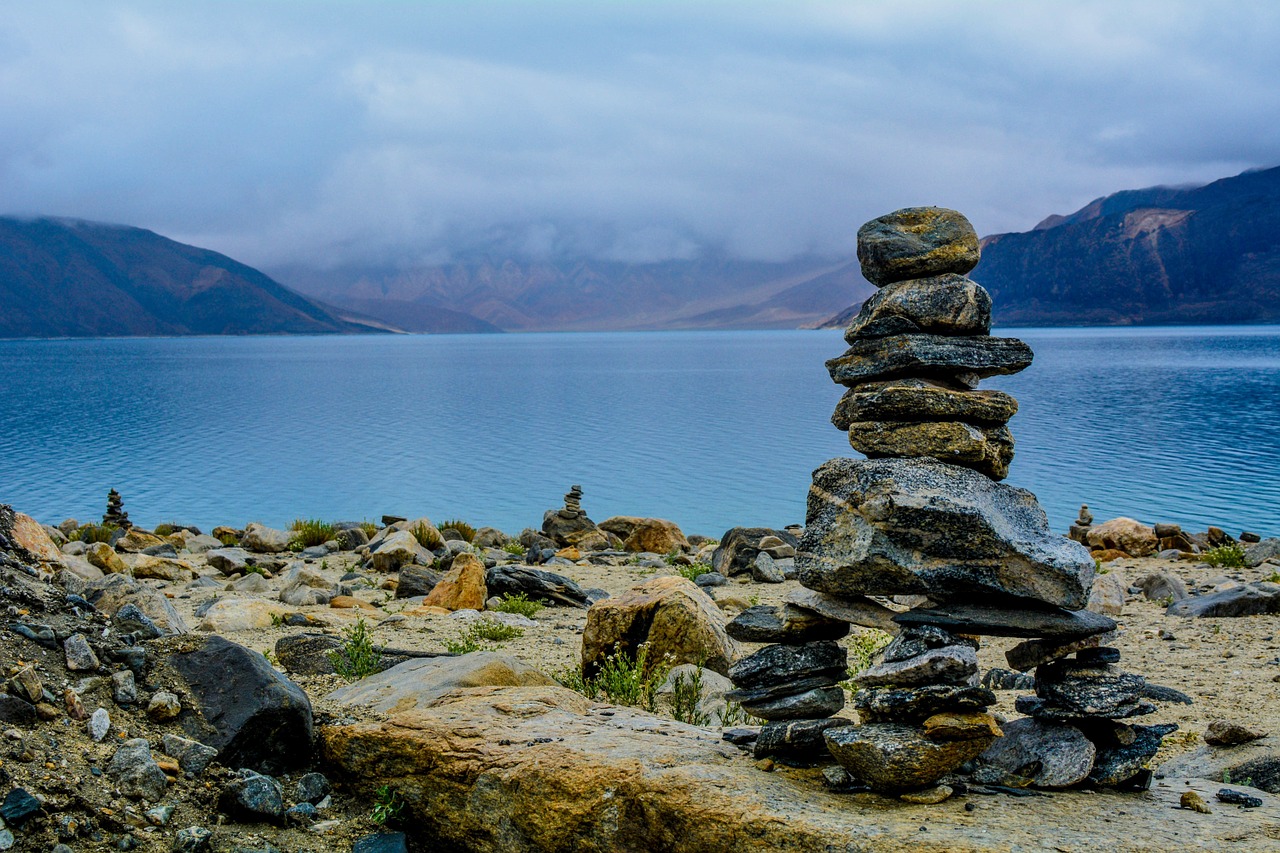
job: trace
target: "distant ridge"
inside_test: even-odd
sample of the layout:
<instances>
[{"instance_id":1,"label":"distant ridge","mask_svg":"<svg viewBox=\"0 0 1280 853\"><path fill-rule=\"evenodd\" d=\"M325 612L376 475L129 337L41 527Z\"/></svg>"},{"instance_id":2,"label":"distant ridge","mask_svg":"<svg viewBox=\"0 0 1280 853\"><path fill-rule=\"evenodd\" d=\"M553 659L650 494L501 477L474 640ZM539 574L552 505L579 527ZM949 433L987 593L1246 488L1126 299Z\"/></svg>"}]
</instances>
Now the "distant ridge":
<instances>
[{"instance_id":1,"label":"distant ridge","mask_svg":"<svg viewBox=\"0 0 1280 853\"><path fill-rule=\"evenodd\" d=\"M365 317L348 307L326 306L289 289L259 271L213 251L180 243L141 228L68 219L0 217L0 338L96 337L178 335L318 334L402 331L402 327L379 317ZM425 317L415 317L415 330L433 330ZM455 326L463 321L446 311Z\"/></svg>"},{"instance_id":2,"label":"distant ridge","mask_svg":"<svg viewBox=\"0 0 1280 853\"><path fill-rule=\"evenodd\" d=\"M1280 168L1257 169L1197 187L1158 187L1123 191L1097 199L1072 214L1049 216L1028 232L991 235L982 240L982 260L970 276L993 294L995 322L1005 325L1118 325L1280 323ZM845 326L856 312L856 305L824 322L825 327Z\"/></svg>"}]
</instances>

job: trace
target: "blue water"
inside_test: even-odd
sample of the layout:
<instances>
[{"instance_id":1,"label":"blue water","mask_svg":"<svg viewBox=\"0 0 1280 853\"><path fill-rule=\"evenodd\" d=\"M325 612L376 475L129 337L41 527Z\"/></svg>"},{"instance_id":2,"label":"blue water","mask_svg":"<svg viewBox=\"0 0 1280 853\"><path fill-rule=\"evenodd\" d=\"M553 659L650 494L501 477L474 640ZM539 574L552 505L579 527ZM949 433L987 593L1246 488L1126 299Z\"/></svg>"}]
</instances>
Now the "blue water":
<instances>
[{"instance_id":1,"label":"blue water","mask_svg":"<svg viewBox=\"0 0 1280 853\"><path fill-rule=\"evenodd\" d=\"M831 456L856 456L828 419L842 391L829 381L822 363L845 349L839 332L734 332L0 341L0 499L46 522L100 517L109 487L120 490L132 519L145 525L174 520L204 526L254 521L281 526L297 516L356 520L389 514L460 518L514 532L539 522L573 482L584 485L584 508L597 520L616 514L666 516L689 532L717 536L730 526L802 523L810 471ZM1009 481L1036 492L1056 529L1065 529L1082 501L1101 519L1122 514L1201 529L1211 524L1280 535L1280 327L1010 330L1035 348L1036 362L1023 374L983 383L1016 394L1022 408L1011 424L1018 446Z\"/></svg>"}]
</instances>

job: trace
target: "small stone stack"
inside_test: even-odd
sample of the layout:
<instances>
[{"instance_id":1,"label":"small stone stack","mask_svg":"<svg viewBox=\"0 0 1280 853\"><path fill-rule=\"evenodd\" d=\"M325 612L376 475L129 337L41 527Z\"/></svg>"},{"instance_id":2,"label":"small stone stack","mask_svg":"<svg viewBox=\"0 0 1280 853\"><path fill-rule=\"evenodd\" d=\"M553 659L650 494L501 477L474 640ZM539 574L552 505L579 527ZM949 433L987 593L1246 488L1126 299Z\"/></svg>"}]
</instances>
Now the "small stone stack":
<instances>
[{"instance_id":1,"label":"small stone stack","mask_svg":"<svg viewBox=\"0 0 1280 853\"><path fill-rule=\"evenodd\" d=\"M1092 527L1093 519L1093 515L1089 510L1087 505L1081 505L1077 520L1072 525L1069 530L1068 537L1072 540L1086 545L1087 536Z\"/></svg>"},{"instance_id":2,"label":"small stone stack","mask_svg":"<svg viewBox=\"0 0 1280 853\"><path fill-rule=\"evenodd\" d=\"M110 489L107 498L107 508L102 518L103 525L116 526L127 530L132 527L127 514L123 509L122 497L116 490Z\"/></svg>"},{"instance_id":3,"label":"small stone stack","mask_svg":"<svg viewBox=\"0 0 1280 853\"><path fill-rule=\"evenodd\" d=\"M962 276L978 263L977 235L963 215L939 208L911 208L874 220L859 230L858 254L865 276L882 289L864 304L845 336L850 350L826 364L834 381L849 387L832 420L870 460L832 459L814 471L804 533L797 546L796 569L817 610L866 626L883 619L902 629L878 665L859 675L854 701L863 725L827 727L822 734L830 751L855 780L885 793L929 786L974 758L983 763L1018 729L1050 720L1072 720L1078 740L1096 745L1082 776L1113 785L1163 734L1158 727L1142 730L1112 722L1150 707L1137 698L1142 679L1112 669L1114 650L1100 650L1115 621L1086 610L1095 564L1084 546L1051 533L1045 514L1031 492L1001 484L1013 455L1013 440L1005 425L1018 406L1007 393L975 390L980 378L1020 371L1031 363L1031 350L1019 340L989 337L991 299L982 288ZM1002 728L985 711L996 699L977 679L976 636L1030 638L1008 654L1016 669L1037 669L1037 697L1025 697L1021 707L1034 717ZM892 597L915 608L896 614L868 596Z\"/></svg>"},{"instance_id":4,"label":"small stone stack","mask_svg":"<svg viewBox=\"0 0 1280 853\"><path fill-rule=\"evenodd\" d=\"M585 517L585 512L582 510L580 501L583 493L581 486L577 484L573 484L568 492L564 495L565 506L557 512L562 519L570 520Z\"/></svg>"},{"instance_id":5,"label":"small stone stack","mask_svg":"<svg viewBox=\"0 0 1280 853\"><path fill-rule=\"evenodd\" d=\"M610 540L587 515L580 505L583 492L581 485L573 484L564 497L564 507L557 509L550 509L545 512L543 518L542 533L561 548L574 547L584 550L595 550L609 547Z\"/></svg>"},{"instance_id":6,"label":"small stone stack","mask_svg":"<svg viewBox=\"0 0 1280 853\"><path fill-rule=\"evenodd\" d=\"M829 759L822 734L828 728L851 725L848 719L834 717L845 705L844 691L838 684L847 673L847 652L835 642L849 633L849 623L825 617L788 603L780 609L770 606L754 606L743 612L726 626L727 635L739 641L771 644L731 665L728 674L736 688L725 697L740 704L745 712L768 721L762 728L754 746L756 758L775 758L787 763L806 765Z\"/></svg>"},{"instance_id":7,"label":"small stone stack","mask_svg":"<svg viewBox=\"0 0 1280 853\"><path fill-rule=\"evenodd\" d=\"M826 362L833 380L849 388L832 417L833 424L847 432L852 447L871 458L930 457L977 470L997 480L1005 478L1014 450L1013 439L1005 424L1018 409L1014 398L999 391L974 391L981 377L1019 372L1031 364L1032 351L1017 339L989 337L992 300L984 288L964 277L979 261L979 241L971 223L959 213L941 208L910 208L870 221L858 231L858 254L864 277L881 289L867 301L844 335L850 347L843 356Z\"/></svg>"}]
</instances>

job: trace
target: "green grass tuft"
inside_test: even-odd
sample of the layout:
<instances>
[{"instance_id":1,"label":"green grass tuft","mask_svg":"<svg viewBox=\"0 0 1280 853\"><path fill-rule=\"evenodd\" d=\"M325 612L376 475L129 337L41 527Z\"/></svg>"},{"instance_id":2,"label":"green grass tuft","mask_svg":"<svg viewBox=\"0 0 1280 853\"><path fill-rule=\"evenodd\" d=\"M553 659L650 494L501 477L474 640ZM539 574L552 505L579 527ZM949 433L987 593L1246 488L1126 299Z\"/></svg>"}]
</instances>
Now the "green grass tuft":
<instances>
[{"instance_id":1,"label":"green grass tuft","mask_svg":"<svg viewBox=\"0 0 1280 853\"><path fill-rule=\"evenodd\" d=\"M105 524L101 525L90 524L78 528L68 539L83 541L87 544L100 543L109 543L112 536L119 528L114 525Z\"/></svg>"},{"instance_id":2,"label":"green grass tuft","mask_svg":"<svg viewBox=\"0 0 1280 853\"><path fill-rule=\"evenodd\" d=\"M336 531L332 524L318 519L296 519L291 524L289 529L293 532L290 547L298 546L299 549L319 545L336 537Z\"/></svg>"},{"instance_id":3,"label":"green grass tuft","mask_svg":"<svg viewBox=\"0 0 1280 853\"><path fill-rule=\"evenodd\" d=\"M452 519L440 523L436 525L439 530L452 529L457 532L462 540L471 543L474 539L476 532L475 528L460 519Z\"/></svg>"},{"instance_id":4,"label":"green grass tuft","mask_svg":"<svg viewBox=\"0 0 1280 853\"><path fill-rule=\"evenodd\" d=\"M650 664L648 660L648 643L638 645L634 658L617 650L606 657L605 663L594 677L586 678L577 670L563 671L555 676L562 684L594 700L602 697L610 703L639 707L651 712L656 712L656 694L671 668L670 661L664 660Z\"/></svg>"},{"instance_id":5,"label":"green grass tuft","mask_svg":"<svg viewBox=\"0 0 1280 853\"><path fill-rule=\"evenodd\" d=\"M419 544L425 548L432 550L438 549L444 545L444 541L437 529L421 522L419 522L412 527L410 531Z\"/></svg>"},{"instance_id":6,"label":"green grass tuft","mask_svg":"<svg viewBox=\"0 0 1280 853\"><path fill-rule=\"evenodd\" d=\"M533 619L545 606L542 602L529 599L525 593L505 594L500 603L493 609L499 612L518 614Z\"/></svg>"},{"instance_id":7,"label":"green grass tuft","mask_svg":"<svg viewBox=\"0 0 1280 853\"><path fill-rule=\"evenodd\" d=\"M1245 564L1245 554L1244 549L1240 544L1233 543L1224 545L1208 550L1201 555L1203 561L1214 567L1243 568Z\"/></svg>"},{"instance_id":8,"label":"green grass tuft","mask_svg":"<svg viewBox=\"0 0 1280 853\"><path fill-rule=\"evenodd\" d=\"M330 653L328 657L338 675L348 680L358 680L379 671L379 655L374 649L372 639L367 623L362 619L358 619L356 623L342 631L345 641L342 647Z\"/></svg>"}]
</instances>

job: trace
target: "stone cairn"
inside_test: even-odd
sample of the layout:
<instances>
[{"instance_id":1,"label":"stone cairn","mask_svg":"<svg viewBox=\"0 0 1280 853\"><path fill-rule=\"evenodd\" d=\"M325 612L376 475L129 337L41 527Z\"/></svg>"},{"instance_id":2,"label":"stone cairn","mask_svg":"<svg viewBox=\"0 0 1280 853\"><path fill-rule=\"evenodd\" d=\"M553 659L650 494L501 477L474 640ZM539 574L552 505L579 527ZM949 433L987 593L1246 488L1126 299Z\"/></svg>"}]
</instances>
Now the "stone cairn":
<instances>
[{"instance_id":1,"label":"stone cairn","mask_svg":"<svg viewBox=\"0 0 1280 853\"><path fill-rule=\"evenodd\" d=\"M102 518L102 524L128 529L132 526L127 514L123 509L122 497L116 490L110 489L107 498L107 508Z\"/></svg>"},{"instance_id":2,"label":"stone cairn","mask_svg":"<svg viewBox=\"0 0 1280 853\"><path fill-rule=\"evenodd\" d=\"M908 208L869 222L858 231L858 254L864 276L881 289L865 303L845 335L849 350L826 363L833 380L848 388L831 420L869 460L832 459L815 470L796 562L801 589L781 609L751 608L729 624L729 634L740 640L774 643L735 664L729 672L744 710L766 719L755 752L818 761L829 751L857 783L887 793L926 788L962 768L989 784L1136 784L1169 727L1144 727L1115 722L1155 710L1143 697L1145 680L1115 668L1119 654L1105 644L1117 627L1112 619L1085 610L1095 565L1085 547L1051 532L1045 514L1032 493L1003 484L1015 446L1005 423L1018 410L1016 400L1002 392L976 389L981 378L1024 370L1033 360L1030 348L1019 340L989 336L991 300L984 288L964 277L980 259L977 234L964 216L942 208ZM1035 696L1019 698L1016 709L1030 717L1001 726L987 710L996 696L978 682L977 649L981 635L1025 638L1006 654L1015 670L1035 669ZM896 632L879 663L856 675L853 702L862 724L832 717L845 703L837 686L846 658L837 643L852 624ZM1074 768L1048 778L1040 768Z\"/></svg>"},{"instance_id":3,"label":"stone cairn","mask_svg":"<svg viewBox=\"0 0 1280 853\"><path fill-rule=\"evenodd\" d=\"M577 484L573 484L568 492L564 495L565 506L557 512L562 519L570 520L585 517L585 512L582 510L580 502L583 494L581 486Z\"/></svg>"},{"instance_id":4,"label":"stone cairn","mask_svg":"<svg viewBox=\"0 0 1280 853\"><path fill-rule=\"evenodd\" d=\"M1087 505L1081 505L1078 517L1069 529L1068 538L1085 545L1088 534L1092 527L1093 521L1093 515L1089 510Z\"/></svg>"}]
</instances>

